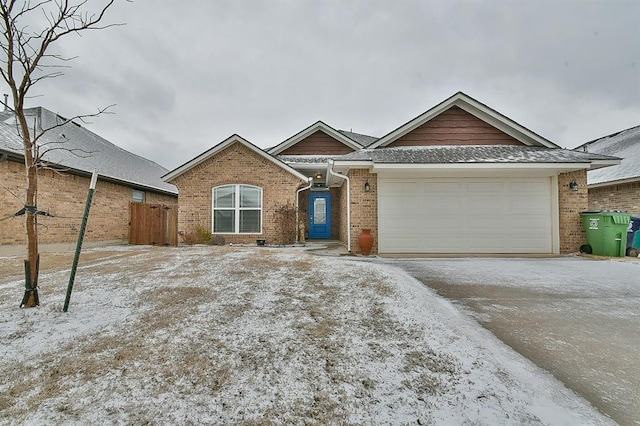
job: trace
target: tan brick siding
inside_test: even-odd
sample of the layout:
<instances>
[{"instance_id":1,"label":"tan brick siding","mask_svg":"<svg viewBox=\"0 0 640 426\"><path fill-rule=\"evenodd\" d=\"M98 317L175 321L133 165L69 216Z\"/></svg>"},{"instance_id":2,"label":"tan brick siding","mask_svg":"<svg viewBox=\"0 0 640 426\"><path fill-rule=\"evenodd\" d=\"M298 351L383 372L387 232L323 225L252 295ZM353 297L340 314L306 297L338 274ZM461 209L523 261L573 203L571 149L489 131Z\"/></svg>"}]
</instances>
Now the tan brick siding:
<instances>
[{"instance_id":1,"label":"tan brick siding","mask_svg":"<svg viewBox=\"0 0 640 426\"><path fill-rule=\"evenodd\" d=\"M281 244L287 242L281 230L283 226L295 227L296 223L280 224L277 209L283 206L295 207L296 191L305 182L282 168L239 143L235 143L207 160L177 177L171 182L179 188L179 199L178 228L180 233L189 233L201 228L212 231L212 188L228 184L245 184L260 187L263 191L263 228L261 234L221 234L227 243L255 243L256 239L265 239L268 244Z\"/></svg>"},{"instance_id":2,"label":"tan brick siding","mask_svg":"<svg viewBox=\"0 0 640 426\"><path fill-rule=\"evenodd\" d=\"M39 176L38 209L49 212L57 217L38 216L39 240L42 244L72 242L76 241L84 212L90 179L68 173L57 173L50 170L41 170ZM85 237L86 242L111 241L127 242L128 238L130 213L129 204L132 199L132 188L122 185L98 180L94 194ZM26 185L24 167L22 163L6 161L0 163L0 181L3 185L0 189L0 218L16 212L22 208ZM24 215L0 223L0 244L25 244ZM146 201L169 204L177 204L177 197L169 195L151 192L146 192ZM17 195L19 199L13 196L9 191Z\"/></svg>"},{"instance_id":3,"label":"tan brick siding","mask_svg":"<svg viewBox=\"0 0 640 426\"><path fill-rule=\"evenodd\" d=\"M592 188L588 188L589 198L589 210L595 211L604 210L618 210L628 212L636 216L640 216L640 182L632 182L628 183Z\"/></svg>"},{"instance_id":4,"label":"tan brick siding","mask_svg":"<svg viewBox=\"0 0 640 426\"><path fill-rule=\"evenodd\" d=\"M580 213L588 210L588 197L586 183L586 169L558 175L558 193L560 253L568 253L577 252L580 246L586 242L586 233L582 224ZM574 191L570 189L569 184L574 180L578 185L578 191Z\"/></svg>"},{"instance_id":5,"label":"tan brick siding","mask_svg":"<svg viewBox=\"0 0 640 426\"><path fill-rule=\"evenodd\" d=\"M374 242L371 253L378 253L378 223L377 182L377 175L371 173L365 169L353 169L348 172L348 176L350 180L351 198L351 231L352 252L357 253L361 253L358 243L358 237L364 228L371 229L371 233L374 238ZM368 180L370 187L370 192L365 192L365 184Z\"/></svg>"}]
</instances>

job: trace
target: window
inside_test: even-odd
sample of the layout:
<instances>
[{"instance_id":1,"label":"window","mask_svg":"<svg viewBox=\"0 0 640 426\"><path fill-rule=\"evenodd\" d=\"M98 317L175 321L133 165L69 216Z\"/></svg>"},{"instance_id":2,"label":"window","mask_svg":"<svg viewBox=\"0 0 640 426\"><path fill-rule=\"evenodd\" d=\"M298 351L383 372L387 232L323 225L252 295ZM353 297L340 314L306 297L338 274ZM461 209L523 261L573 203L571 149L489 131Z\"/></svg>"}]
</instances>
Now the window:
<instances>
[{"instance_id":1,"label":"window","mask_svg":"<svg viewBox=\"0 0 640 426\"><path fill-rule=\"evenodd\" d=\"M261 233L262 219L262 189L258 187L246 185L227 185L213 188L213 233L231 233L242 234Z\"/></svg>"},{"instance_id":2,"label":"window","mask_svg":"<svg viewBox=\"0 0 640 426\"><path fill-rule=\"evenodd\" d=\"M138 203L144 203L145 201L145 191L133 190L132 201Z\"/></svg>"}]
</instances>

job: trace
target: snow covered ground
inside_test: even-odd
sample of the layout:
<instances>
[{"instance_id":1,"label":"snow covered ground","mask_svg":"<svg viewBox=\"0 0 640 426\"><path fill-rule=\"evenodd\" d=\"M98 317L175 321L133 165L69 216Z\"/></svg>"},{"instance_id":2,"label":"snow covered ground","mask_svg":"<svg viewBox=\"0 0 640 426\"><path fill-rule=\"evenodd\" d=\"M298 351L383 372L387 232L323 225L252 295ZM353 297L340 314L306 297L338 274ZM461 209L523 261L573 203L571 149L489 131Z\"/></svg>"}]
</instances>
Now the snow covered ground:
<instances>
[{"instance_id":1,"label":"snow covered ground","mask_svg":"<svg viewBox=\"0 0 640 426\"><path fill-rule=\"evenodd\" d=\"M318 257L298 249L207 247L175 248L132 248L128 257L106 257L80 267L68 314L61 312L69 271L48 272L40 277L41 308L18 310L22 281L0 279L0 424L446 424L538 424L597 425L613 423L547 373L501 343L494 336L416 280L390 266L344 258Z\"/></svg>"},{"instance_id":2,"label":"snow covered ground","mask_svg":"<svg viewBox=\"0 0 640 426\"><path fill-rule=\"evenodd\" d=\"M522 258L392 259L382 260L400 267L468 312L485 327L514 349L548 371L616 421L624 425L640 425L640 259L626 258L600 258L576 256L557 258Z\"/></svg>"}]
</instances>

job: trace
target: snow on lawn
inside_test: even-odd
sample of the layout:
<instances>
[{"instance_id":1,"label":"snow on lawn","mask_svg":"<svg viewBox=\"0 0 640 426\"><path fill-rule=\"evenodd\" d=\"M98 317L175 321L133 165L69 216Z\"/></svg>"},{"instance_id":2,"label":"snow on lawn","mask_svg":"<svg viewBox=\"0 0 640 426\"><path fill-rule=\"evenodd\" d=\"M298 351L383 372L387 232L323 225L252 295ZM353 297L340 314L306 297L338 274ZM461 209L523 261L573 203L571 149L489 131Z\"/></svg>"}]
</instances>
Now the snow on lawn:
<instances>
[{"instance_id":1,"label":"snow on lawn","mask_svg":"<svg viewBox=\"0 0 640 426\"><path fill-rule=\"evenodd\" d=\"M521 357L417 281L393 267L345 258L318 257L298 249L196 247L141 249L137 255L80 266L68 314L61 312L69 271L41 275L41 308L21 310L16 307L21 295L21 281L0 282L0 375L0 424L165 424L169 423L250 424L611 424L607 419L549 375Z\"/></svg>"}]
</instances>

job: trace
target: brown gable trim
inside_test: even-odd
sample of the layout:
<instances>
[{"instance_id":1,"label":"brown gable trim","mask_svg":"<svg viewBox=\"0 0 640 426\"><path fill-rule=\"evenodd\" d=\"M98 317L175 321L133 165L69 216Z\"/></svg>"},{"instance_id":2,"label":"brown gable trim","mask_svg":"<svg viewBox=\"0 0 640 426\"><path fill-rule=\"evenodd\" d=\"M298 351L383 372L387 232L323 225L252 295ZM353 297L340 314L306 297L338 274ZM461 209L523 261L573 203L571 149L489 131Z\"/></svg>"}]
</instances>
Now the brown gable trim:
<instances>
[{"instance_id":1,"label":"brown gable trim","mask_svg":"<svg viewBox=\"0 0 640 426\"><path fill-rule=\"evenodd\" d=\"M513 145L526 146L525 144L460 108L454 105L440 114L389 144L387 147L402 146L464 145Z\"/></svg>"},{"instance_id":2,"label":"brown gable trim","mask_svg":"<svg viewBox=\"0 0 640 426\"><path fill-rule=\"evenodd\" d=\"M340 155L347 154L355 150L321 130L317 130L317 131L306 137L290 147L279 153L279 155Z\"/></svg>"},{"instance_id":3,"label":"brown gable trim","mask_svg":"<svg viewBox=\"0 0 640 426\"><path fill-rule=\"evenodd\" d=\"M279 155L284 153L284 151L296 145L319 130L332 137L332 138L353 150L358 150L363 148L363 146L357 142L339 132L321 121L319 121L304 129L276 146L268 150L268 153L272 155ZM318 155L318 152L313 152L312 155Z\"/></svg>"},{"instance_id":4,"label":"brown gable trim","mask_svg":"<svg viewBox=\"0 0 640 426\"><path fill-rule=\"evenodd\" d=\"M524 144L530 146L537 146L551 148L560 148L556 144L535 133L482 103L461 92L457 93L399 127L395 129L379 139L367 148L373 149L390 145L398 139L436 117L453 106L457 106L497 129L513 137Z\"/></svg>"}]
</instances>

